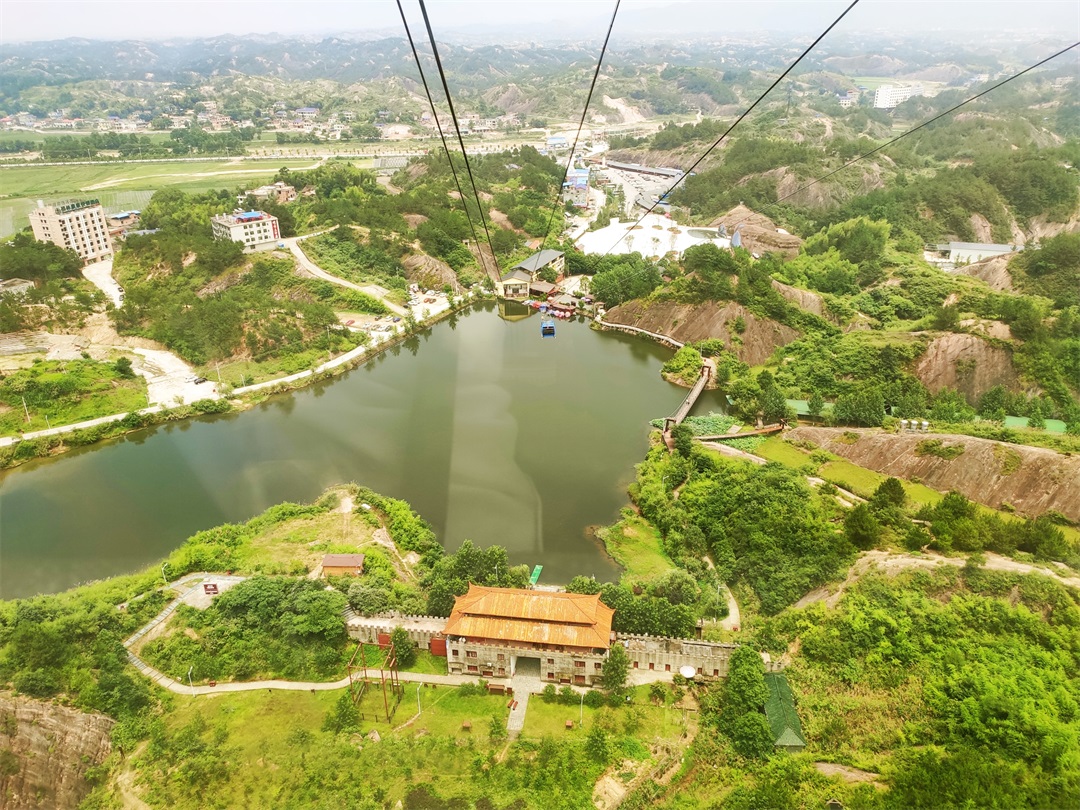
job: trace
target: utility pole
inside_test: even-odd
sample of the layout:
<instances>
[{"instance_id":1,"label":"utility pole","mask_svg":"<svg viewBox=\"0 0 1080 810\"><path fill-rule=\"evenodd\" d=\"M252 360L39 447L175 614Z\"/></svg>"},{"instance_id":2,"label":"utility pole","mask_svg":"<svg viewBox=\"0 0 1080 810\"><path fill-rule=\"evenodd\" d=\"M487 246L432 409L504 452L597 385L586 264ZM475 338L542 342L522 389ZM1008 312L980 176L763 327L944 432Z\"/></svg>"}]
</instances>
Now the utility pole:
<instances>
[{"instance_id":1,"label":"utility pole","mask_svg":"<svg viewBox=\"0 0 1080 810\"><path fill-rule=\"evenodd\" d=\"M223 381L222 380L220 372L220 363L216 361L215 367L216 365L216 371L219 384Z\"/></svg>"},{"instance_id":2,"label":"utility pole","mask_svg":"<svg viewBox=\"0 0 1080 810\"><path fill-rule=\"evenodd\" d=\"M192 676L193 666L190 666L188 672L188 676L189 684L191 691L192 697L195 697L195 692L192 680Z\"/></svg>"},{"instance_id":3,"label":"utility pole","mask_svg":"<svg viewBox=\"0 0 1080 810\"><path fill-rule=\"evenodd\" d=\"M22 403L24 407L24 411L27 423L29 424L31 421L28 411L26 402L24 396L21 396Z\"/></svg>"}]
</instances>

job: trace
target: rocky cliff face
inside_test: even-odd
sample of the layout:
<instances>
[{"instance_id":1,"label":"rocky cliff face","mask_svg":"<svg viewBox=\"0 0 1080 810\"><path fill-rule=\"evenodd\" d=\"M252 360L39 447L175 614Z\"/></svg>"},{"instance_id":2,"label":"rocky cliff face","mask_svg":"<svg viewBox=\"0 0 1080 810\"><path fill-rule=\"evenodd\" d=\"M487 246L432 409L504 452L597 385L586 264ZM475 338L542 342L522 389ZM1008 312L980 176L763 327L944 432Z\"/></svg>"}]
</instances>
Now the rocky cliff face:
<instances>
[{"instance_id":1,"label":"rocky cliff face","mask_svg":"<svg viewBox=\"0 0 1080 810\"><path fill-rule=\"evenodd\" d=\"M663 334L685 343L714 338L722 340L727 348L749 365L763 364L778 347L788 344L801 336L798 331L780 323L754 315L744 307L734 302L708 302L698 305L682 304L674 302L652 302L630 301L614 308L605 315L605 321L637 327ZM746 327L741 335L734 331L734 322L741 316Z\"/></svg>"},{"instance_id":2,"label":"rocky cliff face","mask_svg":"<svg viewBox=\"0 0 1080 810\"><path fill-rule=\"evenodd\" d=\"M888 475L908 479L918 476L926 485L943 492L955 490L972 500L994 508L1008 502L1019 513L1032 517L1054 509L1073 521L1080 521L1080 457L1064 455L1051 450L1008 444L960 435L903 435L836 428L800 427L785 435L792 440L808 440L833 453L866 468ZM947 446L963 446L963 452L951 460L932 455L918 455L916 451L920 441L939 438ZM854 443L839 440L844 433L860 435Z\"/></svg>"},{"instance_id":3,"label":"rocky cliff face","mask_svg":"<svg viewBox=\"0 0 1080 810\"><path fill-rule=\"evenodd\" d=\"M1006 349L996 346L977 336L965 334L949 333L934 339L917 363L914 373L930 391L936 393L946 387L954 388L974 404L988 390L996 385L1002 385L1014 391L1021 387L1019 376L1013 365L1011 353Z\"/></svg>"},{"instance_id":4,"label":"rocky cliff face","mask_svg":"<svg viewBox=\"0 0 1080 810\"><path fill-rule=\"evenodd\" d=\"M102 763L111 751L110 732L115 721L102 715L90 714L54 704L0 692L0 806L6 810L20 810L32 808L63 810L76 808L92 787L85 778L87 770Z\"/></svg>"}]
</instances>

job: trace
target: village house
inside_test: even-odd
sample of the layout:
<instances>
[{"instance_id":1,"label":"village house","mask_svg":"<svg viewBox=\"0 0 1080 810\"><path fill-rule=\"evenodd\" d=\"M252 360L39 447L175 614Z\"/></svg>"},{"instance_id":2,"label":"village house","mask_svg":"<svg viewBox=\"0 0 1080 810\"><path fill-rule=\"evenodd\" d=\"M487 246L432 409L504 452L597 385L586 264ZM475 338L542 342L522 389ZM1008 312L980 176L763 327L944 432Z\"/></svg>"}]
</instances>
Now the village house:
<instances>
[{"instance_id":1,"label":"village house","mask_svg":"<svg viewBox=\"0 0 1080 810\"><path fill-rule=\"evenodd\" d=\"M19 278L13 278L0 281L0 296L21 296L34 289L35 285L33 281Z\"/></svg>"},{"instance_id":2,"label":"village house","mask_svg":"<svg viewBox=\"0 0 1080 810\"><path fill-rule=\"evenodd\" d=\"M548 249L537 252L518 264L500 278L497 291L499 296L505 298L527 298L531 287L539 280L540 273L547 268L553 269L557 278L562 276L565 268L565 257L563 252Z\"/></svg>"},{"instance_id":3,"label":"village house","mask_svg":"<svg viewBox=\"0 0 1080 810\"><path fill-rule=\"evenodd\" d=\"M212 217L211 221L213 236L216 240L241 242L246 252L272 249L280 238L280 230L277 218L263 211L250 211L244 212L238 210L231 214L223 214Z\"/></svg>"},{"instance_id":4,"label":"village house","mask_svg":"<svg viewBox=\"0 0 1080 810\"><path fill-rule=\"evenodd\" d=\"M325 554L322 561L322 573L323 577L338 576L360 576L363 572L365 555L360 553L343 553L339 554Z\"/></svg>"}]
</instances>

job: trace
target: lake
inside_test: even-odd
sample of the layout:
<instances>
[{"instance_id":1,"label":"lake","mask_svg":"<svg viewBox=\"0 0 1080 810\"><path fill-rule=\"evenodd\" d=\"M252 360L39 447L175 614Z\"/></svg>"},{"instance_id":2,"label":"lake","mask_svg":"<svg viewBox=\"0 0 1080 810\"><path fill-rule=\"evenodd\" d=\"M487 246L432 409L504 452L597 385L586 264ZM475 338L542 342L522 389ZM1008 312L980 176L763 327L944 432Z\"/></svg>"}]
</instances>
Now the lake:
<instances>
[{"instance_id":1,"label":"lake","mask_svg":"<svg viewBox=\"0 0 1080 810\"><path fill-rule=\"evenodd\" d=\"M543 564L542 582L564 582L576 574L613 578L619 571L586 529L613 521L627 501L626 488L647 448L649 419L673 413L687 392L660 379L659 368L671 352L646 340L591 330L586 322L558 321L556 339L541 339L538 317L508 320L489 302L437 325L338 378L271 399L247 411L168 424L46 460L38 460L0 474L0 598L12 598L62 590L85 581L133 571L159 560L197 531L226 522L243 521L281 501L311 501L330 485L353 481L410 503L451 551L467 538L483 545L504 545L513 563ZM719 393L706 391L695 410L720 409Z\"/></svg>"}]
</instances>

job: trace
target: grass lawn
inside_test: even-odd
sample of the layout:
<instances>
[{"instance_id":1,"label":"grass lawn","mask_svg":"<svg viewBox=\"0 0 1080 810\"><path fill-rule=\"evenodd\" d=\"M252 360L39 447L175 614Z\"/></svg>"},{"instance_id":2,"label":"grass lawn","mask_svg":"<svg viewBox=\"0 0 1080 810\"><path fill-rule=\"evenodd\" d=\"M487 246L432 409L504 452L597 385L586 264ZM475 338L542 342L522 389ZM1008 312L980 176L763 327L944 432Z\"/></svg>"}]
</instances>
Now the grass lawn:
<instances>
[{"instance_id":1,"label":"grass lawn","mask_svg":"<svg viewBox=\"0 0 1080 810\"><path fill-rule=\"evenodd\" d=\"M887 476L859 466L843 459L837 459L823 464L818 471L818 475L825 480L847 489L864 498L870 498L877 487L886 480Z\"/></svg>"},{"instance_id":2,"label":"grass lawn","mask_svg":"<svg viewBox=\"0 0 1080 810\"><path fill-rule=\"evenodd\" d=\"M117 373L111 364L88 360L45 361L18 372L4 385L0 387L0 436L7 436L64 425L119 413L125 413L147 406L145 379L141 377L124 378ZM32 400L28 408L24 409L21 396L16 389L22 385L32 386L36 389L40 386L58 385L63 383L69 385L67 393L53 397L44 404L35 405ZM31 420L25 419L28 411Z\"/></svg>"},{"instance_id":3,"label":"grass lawn","mask_svg":"<svg viewBox=\"0 0 1080 810\"><path fill-rule=\"evenodd\" d=\"M253 537L249 546L245 547L237 573L247 573L257 568L263 570L288 569L299 563L312 570L320 563L325 553L352 553L372 540L374 529L357 516L332 512L323 514L291 518Z\"/></svg>"},{"instance_id":4,"label":"grass lawn","mask_svg":"<svg viewBox=\"0 0 1080 810\"><path fill-rule=\"evenodd\" d=\"M649 523L637 517L631 517L602 532L601 537L609 554L625 569L624 575L631 578L648 581L675 568L664 552L660 535Z\"/></svg>"},{"instance_id":5,"label":"grass lawn","mask_svg":"<svg viewBox=\"0 0 1080 810\"><path fill-rule=\"evenodd\" d=\"M775 461L789 467L798 468L811 462L810 453L799 448L777 436L771 436L755 450L755 454L771 461Z\"/></svg>"},{"instance_id":6,"label":"grass lawn","mask_svg":"<svg viewBox=\"0 0 1080 810\"><path fill-rule=\"evenodd\" d=\"M671 706L656 706L648 698L648 687L642 686L631 690L632 704L624 707L602 707L595 709L581 705L577 700L572 704L546 703L537 695L531 696L522 734L526 737L538 738L548 735L555 737L577 737L582 735L597 722L609 727L613 725L621 731L628 731L627 725L634 722L638 726L628 732L646 743L661 740L672 741L681 739L686 728L686 720L682 711ZM568 729L565 724L568 720L573 722L574 728ZM579 720L582 716L584 725L579 727Z\"/></svg>"}]
</instances>

